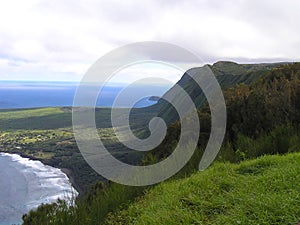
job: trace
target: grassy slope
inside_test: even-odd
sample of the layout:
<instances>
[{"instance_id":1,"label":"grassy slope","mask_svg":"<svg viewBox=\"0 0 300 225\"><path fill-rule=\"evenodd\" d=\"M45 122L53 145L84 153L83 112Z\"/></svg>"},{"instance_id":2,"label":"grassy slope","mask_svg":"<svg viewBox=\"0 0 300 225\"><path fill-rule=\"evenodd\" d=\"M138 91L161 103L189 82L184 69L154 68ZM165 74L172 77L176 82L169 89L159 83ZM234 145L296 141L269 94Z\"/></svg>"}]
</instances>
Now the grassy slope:
<instances>
[{"instance_id":1,"label":"grassy slope","mask_svg":"<svg viewBox=\"0 0 300 225\"><path fill-rule=\"evenodd\" d=\"M157 186L142 198L129 206L129 208L115 214L111 214L107 220L109 224L224 224L286 224L295 224L300 218L300 153L295 153L282 156L266 156L250 161L246 161L239 164L217 163L207 170L203 172L198 172L190 177L184 179L166 182Z\"/></svg>"}]
</instances>

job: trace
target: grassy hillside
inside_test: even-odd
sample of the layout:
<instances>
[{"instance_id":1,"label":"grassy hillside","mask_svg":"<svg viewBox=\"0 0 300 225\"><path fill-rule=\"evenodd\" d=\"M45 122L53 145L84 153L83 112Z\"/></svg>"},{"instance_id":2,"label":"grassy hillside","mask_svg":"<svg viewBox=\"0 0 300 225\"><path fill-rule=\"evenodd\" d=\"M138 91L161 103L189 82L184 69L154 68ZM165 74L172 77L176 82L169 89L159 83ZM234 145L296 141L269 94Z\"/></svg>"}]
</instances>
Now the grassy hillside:
<instances>
[{"instance_id":1,"label":"grassy hillside","mask_svg":"<svg viewBox=\"0 0 300 225\"><path fill-rule=\"evenodd\" d=\"M203 172L198 172L187 178L163 183L157 186L151 190L144 196L124 210L114 214L110 214L107 220L107 224L134 224L138 225L167 224L226 224L230 225L237 224L253 225L260 224L270 225L271 224L295 224L300 218L300 153L296 153L283 156L266 156L253 160L243 162L239 164L217 163L207 170Z\"/></svg>"}]
</instances>

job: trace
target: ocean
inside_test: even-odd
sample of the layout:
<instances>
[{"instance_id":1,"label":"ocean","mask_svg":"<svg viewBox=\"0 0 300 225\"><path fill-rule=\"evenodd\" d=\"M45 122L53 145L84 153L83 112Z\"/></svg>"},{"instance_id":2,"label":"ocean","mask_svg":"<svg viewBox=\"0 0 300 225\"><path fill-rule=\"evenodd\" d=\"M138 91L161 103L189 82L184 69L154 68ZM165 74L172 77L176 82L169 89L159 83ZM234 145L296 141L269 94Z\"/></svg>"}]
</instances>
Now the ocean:
<instances>
[{"instance_id":1,"label":"ocean","mask_svg":"<svg viewBox=\"0 0 300 225\"><path fill-rule=\"evenodd\" d=\"M41 204L55 202L58 198L70 201L79 194L71 185L67 176L59 169L45 165L39 161L23 158L18 155L14 154L0 153L0 225L22 224L22 215L37 207Z\"/></svg>"},{"instance_id":2,"label":"ocean","mask_svg":"<svg viewBox=\"0 0 300 225\"><path fill-rule=\"evenodd\" d=\"M72 106L74 97L78 83L72 82L46 82L24 81L0 81L0 109L32 108L43 107L51 107ZM124 84L117 84L113 85L104 86L101 92L101 98L98 98L97 105L99 107L111 107L116 97L124 87ZM151 95L160 97L168 90L169 86L154 85L150 86L145 85L141 86L132 87L131 90L132 95L147 90L153 94ZM138 108L149 106L156 103L156 101L152 101L146 96L134 106Z\"/></svg>"}]
</instances>

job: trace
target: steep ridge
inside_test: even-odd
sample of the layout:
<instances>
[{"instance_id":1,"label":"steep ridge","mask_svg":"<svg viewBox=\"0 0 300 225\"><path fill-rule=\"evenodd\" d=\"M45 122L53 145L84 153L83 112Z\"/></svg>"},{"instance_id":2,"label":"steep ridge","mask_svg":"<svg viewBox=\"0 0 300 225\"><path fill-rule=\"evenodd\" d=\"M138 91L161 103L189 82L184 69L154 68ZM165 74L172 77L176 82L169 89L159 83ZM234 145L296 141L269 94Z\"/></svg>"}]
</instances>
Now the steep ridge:
<instances>
[{"instance_id":1,"label":"steep ridge","mask_svg":"<svg viewBox=\"0 0 300 225\"><path fill-rule=\"evenodd\" d=\"M269 64L265 63L261 64L239 64L234 62L224 61L220 61L212 65L208 65L212 71L220 85L222 89L226 89L237 85L243 83L247 85L261 77L267 74L270 70L282 65L290 63L275 63ZM205 103L206 99L201 89L196 82L191 78L194 76L201 76L200 72L202 68L193 68L184 73L183 77L176 83L180 86L189 94L198 109ZM160 109L158 116L164 118L167 123L171 123L178 120L178 115L176 111L172 105L162 99L157 103ZM171 88L163 97L167 95L172 89Z\"/></svg>"}]
</instances>

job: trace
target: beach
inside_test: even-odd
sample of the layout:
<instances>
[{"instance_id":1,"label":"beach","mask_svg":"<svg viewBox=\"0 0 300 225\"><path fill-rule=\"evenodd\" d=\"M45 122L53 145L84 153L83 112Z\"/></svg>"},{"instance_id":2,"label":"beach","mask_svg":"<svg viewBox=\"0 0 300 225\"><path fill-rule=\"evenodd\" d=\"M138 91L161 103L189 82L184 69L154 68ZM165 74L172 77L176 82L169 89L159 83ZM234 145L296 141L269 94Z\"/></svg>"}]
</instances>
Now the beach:
<instances>
[{"instance_id":1,"label":"beach","mask_svg":"<svg viewBox=\"0 0 300 225\"><path fill-rule=\"evenodd\" d=\"M0 196L0 225L6 225L14 223L16 224L21 223L23 214L27 213L32 209L36 209L39 205L54 202L58 199L69 201L75 198L78 194L77 190L72 186L71 181L66 174L60 169L49 166L44 164L40 161L22 157L16 154L0 153L0 187L1 191Z\"/></svg>"}]
</instances>

